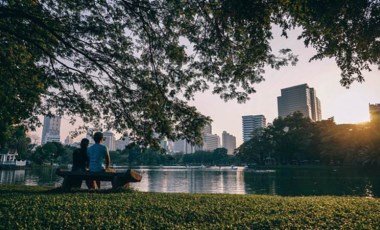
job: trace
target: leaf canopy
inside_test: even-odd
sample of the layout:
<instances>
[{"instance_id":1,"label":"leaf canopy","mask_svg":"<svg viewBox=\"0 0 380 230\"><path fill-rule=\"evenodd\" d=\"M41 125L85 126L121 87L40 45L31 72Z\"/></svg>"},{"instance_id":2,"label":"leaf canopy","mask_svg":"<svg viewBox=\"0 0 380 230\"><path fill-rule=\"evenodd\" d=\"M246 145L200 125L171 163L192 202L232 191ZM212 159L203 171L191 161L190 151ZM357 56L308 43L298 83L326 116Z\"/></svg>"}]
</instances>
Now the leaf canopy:
<instances>
[{"instance_id":1,"label":"leaf canopy","mask_svg":"<svg viewBox=\"0 0 380 230\"><path fill-rule=\"evenodd\" d=\"M264 67L276 68L297 62L297 57L286 47L277 54L272 52L269 42L273 38L271 30L273 25L279 25L283 30L283 34L295 27L301 27L303 31L299 38L308 46L316 47L317 53L312 59L334 58L342 71L341 85L348 86L355 81L364 81L362 70L369 70L371 65L380 65L380 18L380 3L376 1L353 0L339 2L322 0L312 1L267 1L261 0L227 1L131 0L58 1L50 0L2 0L0 4L0 65L1 85L0 100L5 102L0 109L1 127L16 124L26 120L33 129L38 122L37 116L43 114L67 115L74 118L79 115L85 123L115 130L121 133L128 131L128 135L142 143L154 143L161 138L175 139L184 138L196 143L201 142L201 128L211 120L186 103L197 93L210 88L224 100L234 99L244 103L255 90L253 85L263 81Z\"/></svg>"}]
</instances>

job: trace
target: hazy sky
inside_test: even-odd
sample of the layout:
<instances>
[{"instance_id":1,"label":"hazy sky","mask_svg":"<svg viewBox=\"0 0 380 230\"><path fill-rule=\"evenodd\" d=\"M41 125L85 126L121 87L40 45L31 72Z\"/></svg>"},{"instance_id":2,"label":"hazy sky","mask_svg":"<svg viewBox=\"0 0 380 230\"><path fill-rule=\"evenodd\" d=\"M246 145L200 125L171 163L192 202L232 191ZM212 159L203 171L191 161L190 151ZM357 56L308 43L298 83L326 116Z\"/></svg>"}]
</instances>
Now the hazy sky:
<instances>
[{"instance_id":1,"label":"hazy sky","mask_svg":"<svg viewBox=\"0 0 380 230\"><path fill-rule=\"evenodd\" d=\"M266 81L256 84L255 88L257 92L250 97L251 99L244 104L239 104L235 101L225 102L217 96L210 93L198 94L195 101L190 103L196 106L200 112L211 117L213 120L212 127L215 134L221 135L224 130L237 137L237 145L242 144L242 115L256 115L261 114L265 116L268 122L272 122L278 115L277 104L277 98L281 93L281 89L305 83L316 90L317 96L321 101L322 119L326 119L330 117L334 116L336 123L356 123L370 120L369 119L368 103L380 103L380 72L376 66L372 66L372 72L364 72L365 79L365 83L353 83L349 90L339 84L340 76L340 70L333 59L325 59L321 61L308 61L315 54L315 50L311 48L305 48L302 41L297 40L298 31L293 31L287 39L279 37L279 32L275 33L276 37L272 43L272 50L275 52L282 48L291 48L293 52L299 55L299 61L296 66L290 66L284 67L279 70L268 69L264 75Z\"/></svg>"},{"instance_id":2,"label":"hazy sky","mask_svg":"<svg viewBox=\"0 0 380 230\"><path fill-rule=\"evenodd\" d=\"M320 61L308 62L315 52L312 48L305 48L302 41L295 39L299 32L293 30L288 39L278 37L280 32L275 30L275 38L272 43L272 51L277 53L280 48L291 48L295 54L299 55L299 61L296 66L292 66L284 67L279 70L275 70L268 68L264 75L265 81L255 85L256 93L250 96L251 99L244 104L239 104L235 101L224 102L218 95L214 95L209 92L202 93L198 93L195 98L190 104L196 106L200 112L205 115L209 116L213 119L212 128L213 133L221 136L222 132L226 131L236 136L238 147L242 142L242 116L263 114L266 118L268 123L278 116L277 105L277 96L280 96L280 90L291 86L306 83L317 91L317 97L321 100L322 119L326 119L330 117L334 116L336 123L356 123L370 120L369 119L368 103L380 103L380 72L376 66L372 66L372 72L364 72L365 82L361 84L354 82L349 90L341 86L339 82L340 78L340 71L333 59ZM63 119L61 127L61 138L62 142L73 128L69 123L67 119ZM42 129L38 129L36 133L41 137Z\"/></svg>"}]
</instances>

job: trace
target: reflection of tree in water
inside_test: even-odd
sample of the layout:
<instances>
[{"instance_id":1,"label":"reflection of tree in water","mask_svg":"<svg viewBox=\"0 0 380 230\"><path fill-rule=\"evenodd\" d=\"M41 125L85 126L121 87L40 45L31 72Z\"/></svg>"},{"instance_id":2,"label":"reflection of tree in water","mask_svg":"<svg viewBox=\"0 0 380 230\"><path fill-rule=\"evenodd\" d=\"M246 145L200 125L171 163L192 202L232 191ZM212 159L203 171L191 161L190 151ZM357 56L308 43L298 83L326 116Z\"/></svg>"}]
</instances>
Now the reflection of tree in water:
<instances>
[{"instance_id":1,"label":"reflection of tree in water","mask_svg":"<svg viewBox=\"0 0 380 230\"><path fill-rule=\"evenodd\" d=\"M27 170L26 177L26 179L28 179L34 182L38 185L54 185L58 182L62 180L62 178L58 177L55 173L56 168L54 167L34 167L32 168Z\"/></svg>"},{"instance_id":2,"label":"reflection of tree in water","mask_svg":"<svg viewBox=\"0 0 380 230\"><path fill-rule=\"evenodd\" d=\"M275 173L268 173L246 172L245 181L247 193L268 194L297 196L308 195L338 195L371 196L380 197L380 179L375 175L379 175L379 170L369 170L357 168L349 168L339 167L337 168L287 168L277 169Z\"/></svg>"},{"instance_id":3,"label":"reflection of tree in water","mask_svg":"<svg viewBox=\"0 0 380 230\"><path fill-rule=\"evenodd\" d=\"M249 171L245 172L244 179L246 193L253 194L267 194L274 195L276 194L275 181L275 177L274 173L267 170L256 170L254 171Z\"/></svg>"}]
</instances>

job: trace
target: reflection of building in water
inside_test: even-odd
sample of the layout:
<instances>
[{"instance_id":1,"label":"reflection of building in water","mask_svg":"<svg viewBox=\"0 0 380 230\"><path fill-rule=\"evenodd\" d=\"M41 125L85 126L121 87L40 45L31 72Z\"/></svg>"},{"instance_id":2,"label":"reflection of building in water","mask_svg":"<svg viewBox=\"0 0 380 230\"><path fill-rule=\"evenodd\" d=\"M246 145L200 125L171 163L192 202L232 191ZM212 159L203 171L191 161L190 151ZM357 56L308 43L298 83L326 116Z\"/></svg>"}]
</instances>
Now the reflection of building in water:
<instances>
[{"instance_id":1,"label":"reflection of building in water","mask_svg":"<svg viewBox=\"0 0 380 230\"><path fill-rule=\"evenodd\" d=\"M26 181L25 180L25 171L24 169L22 170L0 170L0 184L12 184L22 182Z\"/></svg>"},{"instance_id":2,"label":"reflection of building in water","mask_svg":"<svg viewBox=\"0 0 380 230\"><path fill-rule=\"evenodd\" d=\"M241 194L245 194L244 175L244 171L240 170L233 170L229 167L222 168L216 167L212 169L202 169L189 167L178 169L167 167L159 168L143 169L142 173L143 177L142 181L139 183L132 183L132 187L140 191L159 192L177 192L200 193L220 193Z\"/></svg>"},{"instance_id":3,"label":"reflection of building in water","mask_svg":"<svg viewBox=\"0 0 380 230\"><path fill-rule=\"evenodd\" d=\"M244 180L244 171L242 170L229 170L220 175L223 176L222 183L223 181L223 185L221 189L220 193L233 194L246 194Z\"/></svg>"},{"instance_id":4,"label":"reflection of building in water","mask_svg":"<svg viewBox=\"0 0 380 230\"><path fill-rule=\"evenodd\" d=\"M188 179L189 183L189 192L194 193L220 193L241 194L245 194L244 176L244 172L239 170L232 170L229 168L220 168L217 169L193 170L191 175Z\"/></svg>"}]
</instances>

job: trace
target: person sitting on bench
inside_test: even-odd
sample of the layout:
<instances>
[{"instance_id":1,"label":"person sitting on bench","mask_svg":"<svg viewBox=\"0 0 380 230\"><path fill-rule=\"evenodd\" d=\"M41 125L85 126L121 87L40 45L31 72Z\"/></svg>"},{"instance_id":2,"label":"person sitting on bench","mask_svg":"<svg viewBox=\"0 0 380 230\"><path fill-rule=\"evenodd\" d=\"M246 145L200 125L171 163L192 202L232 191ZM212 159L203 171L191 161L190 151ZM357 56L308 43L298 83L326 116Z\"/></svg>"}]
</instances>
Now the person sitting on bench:
<instances>
[{"instance_id":1,"label":"person sitting on bench","mask_svg":"<svg viewBox=\"0 0 380 230\"><path fill-rule=\"evenodd\" d=\"M89 140L87 138L83 138L80 143L80 148L77 148L73 153L73 160L72 171L77 171L79 170L85 172L87 167L88 167L88 163L87 148L89 144Z\"/></svg>"},{"instance_id":2,"label":"person sitting on bench","mask_svg":"<svg viewBox=\"0 0 380 230\"><path fill-rule=\"evenodd\" d=\"M101 172L108 171L110 163L110 158L109 154L108 149L105 145L102 144L103 140L103 134L100 132L96 132L93 137L95 144L88 148L87 153L89 160L89 171L92 172ZM95 182L98 189L100 189L100 180L95 180L97 181L92 181L92 188L95 188ZM103 167L103 163L105 163L105 168Z\"/></svg>"},{"instance_id":3,"label":"person sitting on bench","mask_svg":"<svg viewBox=\"0 0 380 230\"><path fill-rule=\"evenodd\" d=\"M73 153L73 159L72 172L77 171L86 172L89 164L89 160L87 154L87 148L89 144L89 140L87 138L83 138L80 143L80 148L77 148ZM82 183L82 179L78 179L80 180L73 181L73 187L80 188ZM86 180L86 184L88 188L92 188L91 181Z\"/></svg>"}]
</instances>

